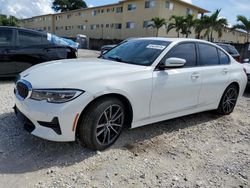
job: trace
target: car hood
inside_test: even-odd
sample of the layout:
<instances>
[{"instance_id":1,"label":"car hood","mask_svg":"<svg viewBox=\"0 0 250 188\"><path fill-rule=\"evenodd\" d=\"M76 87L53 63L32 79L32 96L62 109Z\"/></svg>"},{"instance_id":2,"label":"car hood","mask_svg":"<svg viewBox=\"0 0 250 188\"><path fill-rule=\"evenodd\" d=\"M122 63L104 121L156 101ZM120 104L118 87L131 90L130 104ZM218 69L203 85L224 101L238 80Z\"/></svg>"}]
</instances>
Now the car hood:
<instances>
[{"instance_id":1,"label":"car hood","mask_svg":"<svg viewBox=\"0 0 250 188\"><path fill-rule=\"evenodd\" d=\"M96 80L100 80L111 79L109 78L115 79L125 75L128 75L139 71L144 71L147 67L136 65L128 64L107 60L96 58L89 58L85 59L79 59L61 60L44 63L34 66L21 73L21 78L30 82L34 88L80 88L87 84L92 84L90 83Z\"/></svg>"}]
</instances>

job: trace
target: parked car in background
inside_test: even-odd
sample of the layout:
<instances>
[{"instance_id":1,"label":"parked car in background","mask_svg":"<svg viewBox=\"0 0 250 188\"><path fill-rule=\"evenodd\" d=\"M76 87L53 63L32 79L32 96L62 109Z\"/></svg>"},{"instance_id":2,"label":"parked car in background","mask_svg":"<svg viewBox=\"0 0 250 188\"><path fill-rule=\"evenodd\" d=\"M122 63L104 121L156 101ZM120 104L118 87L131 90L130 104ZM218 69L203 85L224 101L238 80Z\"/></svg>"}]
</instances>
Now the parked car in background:
<instances>
[{"instance_id":1,"label":"parked car in background","mask_svg":"<svg viewBox=\"0 0 250 188\"><path fill-rule=\"evenodd\" d=\"M200 40L190 39L146 38L141 38L125 41L98 58L56 61L35 66L21 73L15 89L16 113L24 120L27 130L38 137L54 141L74 141L77 137L89 148L96 150L102 150L112 145L116 140L125 126L133 128L173 118L208 110L216 110L218 114L226 115L232 113L236 104L238 97L242 95L247 83L247 78L242 64L237 63L226 51L214 44Z\"/></svg>"},{"instance_id":2,"label":"parked car in background","mask_svg":"<svg viewBox=\"0 0 250 188\"><path fill-rule=\"evenodd\" d=\"M248 58L243 60L243 64L247 74L248 80L248 86L250 86L250 59Z\"/></svg>"},{"instance_id":3,"label":"parked car in background","mask_svg":"<svg viewBox=\"0 0 250 188\"><path fill-rule=\"evenodd\" d=\"M0 77L7 77L14 76L32 66L36 64L48 61L61 59L76 58L77 56L77 45L73 41L66 39L61 38L51 34L22 28L12 27L8 27L0 26Z\"/></svg>"},{"instance_id":4,"label":"parked car in background","mask_svg":"<svg viewBox=\"0 0 250 188\"><path fill-rule=\"evenodd\" d=\"M230 54L237 62L241 63L241 58L239 53L235 47L229 44L221 43L215 43L222 48Z\"/></svg>"},{"instance_id":5,"label":"parked car in background","mask_svg":"<svg viewBox=\"0 0 250 188\"><path fill-rule=\"evenodd\" d=\"M101 47L101 54L103 54L107 52L116 46L117 46L117 44L115 45L105 45Z\"/></svg>"}]
</instances>

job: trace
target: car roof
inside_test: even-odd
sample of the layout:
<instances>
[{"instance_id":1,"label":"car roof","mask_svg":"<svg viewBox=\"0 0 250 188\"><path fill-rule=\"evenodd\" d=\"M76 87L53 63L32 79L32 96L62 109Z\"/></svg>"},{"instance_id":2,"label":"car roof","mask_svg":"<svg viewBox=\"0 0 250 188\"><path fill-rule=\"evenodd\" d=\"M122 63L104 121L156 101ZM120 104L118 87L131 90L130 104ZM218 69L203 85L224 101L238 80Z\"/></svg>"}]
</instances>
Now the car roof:
<instances>
[{"instance_id":1,"label":"car roof","mask_svg":"<svg viewBox=\"0 0 250 188\"><path fill-rule=\"evenodd\" d=\"M10 29L14 29L25 30L31 32L33 32L41 34L46 34L46 32L34 30L21 27L7 26L0 26L0 30L1 28Z\"/></svg>"},{"instance_id":2,"label":"car roof","mask_svg":"<svg viewBox=\"0 0 250 188\"><path fill-rule=\"evenodd\" d=\"M187 38L173 38L157 37L146 37L144 38L134 38L130 40L156 40L160 41L173 42L201 42L211 44L215 44L204 40L197 39Z\"/></svg>"},{"instance_id":3,"label":"car roof","mask_svg":"<svg viewBox=\"0 0 250 188\"><path fill-rule=\"evenodd\" d=\"M214 43L221 46L230 46L235 47L233 45L224 43Z\"/></svg>"}]
</instances>

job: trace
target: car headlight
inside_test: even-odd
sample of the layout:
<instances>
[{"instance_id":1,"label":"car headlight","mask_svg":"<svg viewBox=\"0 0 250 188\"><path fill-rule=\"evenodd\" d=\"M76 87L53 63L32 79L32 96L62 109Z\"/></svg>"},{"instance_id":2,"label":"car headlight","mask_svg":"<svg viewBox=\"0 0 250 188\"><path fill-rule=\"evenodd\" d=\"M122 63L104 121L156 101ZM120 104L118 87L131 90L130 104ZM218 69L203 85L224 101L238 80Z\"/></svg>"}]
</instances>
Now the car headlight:
<instances>
[{"instance_id":1,"label":"car headlight","mask_svg":"<svg viewBox=\"0 0 250 188\"><path fill-rule=\"evenodd\" d=\"M45 100L50 103L64 103L72 100L76 98L81 95L81 94L85 92L81 90L77 90L71 89L70 90L64 89L57 89L53 90L47 89L49 90L36 89L38 90L34 89L36 90L32 90L32 93L30 98L36 100L41 101Z\"/></svg>"}]
</instances>

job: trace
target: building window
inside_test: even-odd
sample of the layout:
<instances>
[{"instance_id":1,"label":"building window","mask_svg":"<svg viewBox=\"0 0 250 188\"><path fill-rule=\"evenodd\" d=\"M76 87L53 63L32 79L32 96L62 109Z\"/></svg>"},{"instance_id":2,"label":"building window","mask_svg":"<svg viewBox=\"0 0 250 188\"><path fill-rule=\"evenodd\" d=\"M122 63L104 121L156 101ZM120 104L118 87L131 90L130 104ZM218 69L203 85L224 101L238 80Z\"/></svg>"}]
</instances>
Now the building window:
<instances>
[{"instance_id":1,"label":"building window","mask_svg":"<svg viewBox=\"0 0 250 188\"><path fill-rule=\"evenodd\" d=\"M170 10L173 10L174 8L174 3L170 2L171 1L166 1L166 8Z\"/></svg>"},{"instance_id":2,"label":"building window","mask_svg":"<svg viewBox=\"0 0 250 188\"><path fill-rule=\"evenodd\" d=\"M128 4L128 11L131 11L136 10L136 4Z\"/></svg>"},{"instance_id":3,"label":"building window","mask_svg":"<svg viewBox=\"0 0 250 188\"><path fill-rule=\"evenodd\" d=\"M69 30L73 29L73 26L65 26L65 30Z\"/></svg>"},{"instance_id":4,"label":"building window","mask_svg":"<svg viewBox=\"0 0 250 188\"><path fill-rule=\"evenodd\" d=\"M145 8L151 8L155 7L155 1L153 0L148 0L150 1L146 1L145 4Z\"/></svg>"},{"instance_id":5,"label":"building window","mask_svg":"<svg viewBox=\"0 0 250 188\"><path fill-rule=\"evenodd\" d=\"M106 28L109 28L109 24L106 24Z\"/></svg>"},{"instance_id":6,"label":"building window","mask_svg":"<svg viewBox=\"0 0 250 188\"><path fill-rule=\"evenodd\" d=\"M116 9L116 13L122 13L123 11L123 7L117 7Z\"/></svg>"},{"instance_id":7,"label":"building window","mask_svg":"<svg viewBox=\"0 0 250 188\"><path fill-rule=\"evenodd\" d=\"M90 27L91 30L95 30L97 28L95 24L92 24Z\"/></svg>"},{"instance_id":8,"label":"building window","mask_svg":"<svg viewBox=\"0 0 250 188\"><path fill-rule=\"evenodd\" d=\"M126 24L126 28L131 29L135 28L135 23L133 22L127 22Z\"/></svg>"},{"instance_id":9,"label":"building window","mask_svg":"<svg viewBox=\"0 0 250 188\"><path fill-rule=\"evenodd\" d=\"M187 15L195 13L194 12L192 9L188 8L187 8L187 12L186 13Z\"/></svg>"},{"instance_id":10,"label":"building window","mask_svg":"<svg viewBox=\"0 0 250 188\"><path fill-rule=\"evenodd\" d=\"M104 9L101 9L101 13L104 13Z\"/></svg>"},{"instance_id":11,"label":"building window","mask_svg":"<svg viewBox=\"0 0 250 188\"><path fill-rule=\"evenodd\" d=\"M86 25L78 25L77 28L81 30L86 30Z\"/></svg>"},{"instance_id":12,"label":"building window","mask_svg":"<svg viewBox=\"0 0 250 188\"><path fill-rule=\"evenodd\" d=\"M152 23L152 21L144 21L143 24L143 28L148 28Z\"/></svg>"},{"instance_id":13,"label":"building window","mask_svg":"<svg viewBox=\"0 0 250 188\"><path fill-rule=\"evenodd\" d=\"M61 20L62 18L61 14L60 16L56 16L56 20Z\"/></svg>"},{"instance_id":14,"label":"building window","mask_svg":"<svg viewBox=\"0 0 250 188\"><path fill-rule=\"evenodd\" d=\"M95 10L93 11L92 12L92 16L96 16L97 15L97 11Z\"/></svg>"},{"instance_id":15,"label":"building window","mask_svg":"<svg viewBox=\"0 0 250 188\"><path fill-rule=\"evenodd\" d=\"M109 7L107 10L107 13L111 12L110 11Z\"/></svg>"},{"instance_id":16,"label":"building window","mask_svg":"<svg viewBox=\"0 0 250 188\"><path fill-rule=\"evenodd\" d=\"M48 25L48 31L52 30L51 29L50 25L49 27Z\"/></svg>"},{"instance_id":17,"label":"building window","mask_svg":"<svg viewBox=\"0 0 250 188\"><path fill-rule=\"evenodd\" d=\"M115 25L115 29L122 29L122 24L120 23L116 23Z\"/></svg>"},{"instance_id":18,"label":"building window","mask_svg":"<svg viewBox=\"0 0 250 188\"><path fill-rule=\"evenodd\" d=\"M66 17L67 19L71 18L71 14L67 14Z\"/></svg>"}]
</instances>

